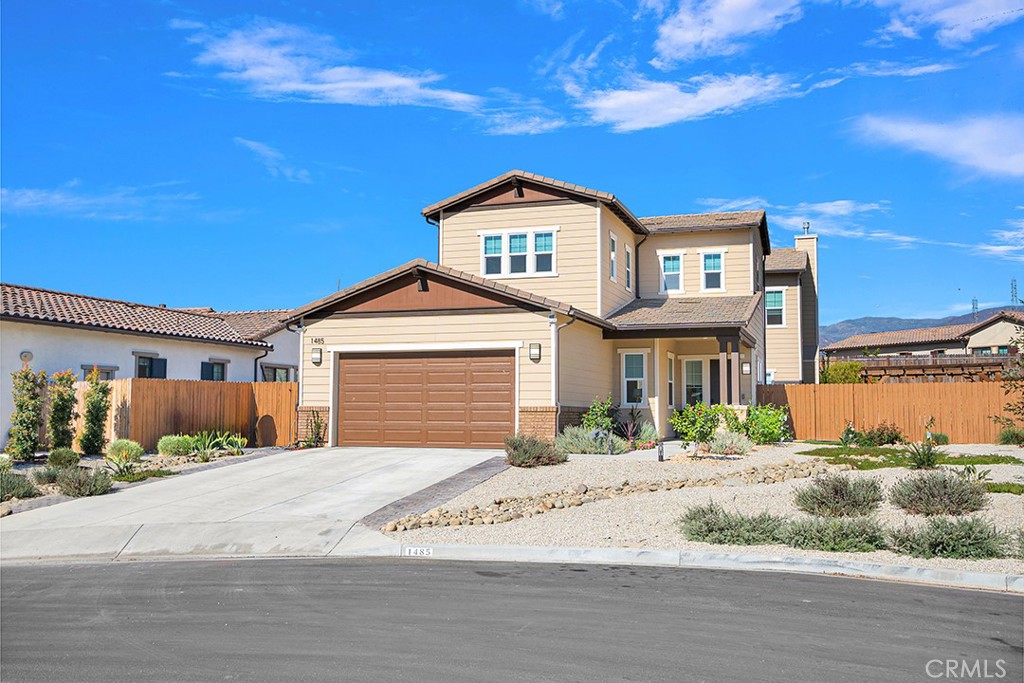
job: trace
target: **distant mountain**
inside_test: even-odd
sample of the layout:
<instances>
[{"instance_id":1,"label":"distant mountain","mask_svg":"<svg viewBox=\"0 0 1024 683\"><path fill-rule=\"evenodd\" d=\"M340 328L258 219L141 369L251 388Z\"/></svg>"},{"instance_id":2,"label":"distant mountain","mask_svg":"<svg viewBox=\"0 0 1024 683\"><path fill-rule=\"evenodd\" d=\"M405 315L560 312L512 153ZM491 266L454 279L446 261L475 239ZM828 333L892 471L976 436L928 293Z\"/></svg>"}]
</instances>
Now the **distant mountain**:
<instances>
[{"instance_id":1,"label":"distant mountain","mask_svg":"<svg viewBox=\"0 0 1024 683\"><path fill-rule=\"evenodd\" d=\"M891 317L864 317L842 321L819 328L820 344L823 347L857 334L922 328L970 323L974 319L972 313L962 315L928 319L918 319ZM1024 307L1010 305L980 310L976 318L980 321L992 316L1001 311L1006 310L1024 311Z\"/></svg>"}]
</instances>

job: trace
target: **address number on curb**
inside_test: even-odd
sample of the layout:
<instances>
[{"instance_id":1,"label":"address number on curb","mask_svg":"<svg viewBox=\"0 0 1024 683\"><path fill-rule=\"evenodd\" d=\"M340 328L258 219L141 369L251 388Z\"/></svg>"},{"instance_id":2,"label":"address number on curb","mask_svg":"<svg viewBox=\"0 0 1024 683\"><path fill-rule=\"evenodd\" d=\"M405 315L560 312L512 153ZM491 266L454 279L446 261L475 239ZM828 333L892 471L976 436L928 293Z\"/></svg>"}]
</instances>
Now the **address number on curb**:
<instances>
[{"instance_id":1,"label":"address number on curb","mask_svg":"<svg viewBox=\"0 0 1024 683\"><path fill-rule=\"evenodd\" d=\"M433 549L429 547L408 547L404 549L404 555L408 557L431 557Z\"/></svg>"}]
</instances>

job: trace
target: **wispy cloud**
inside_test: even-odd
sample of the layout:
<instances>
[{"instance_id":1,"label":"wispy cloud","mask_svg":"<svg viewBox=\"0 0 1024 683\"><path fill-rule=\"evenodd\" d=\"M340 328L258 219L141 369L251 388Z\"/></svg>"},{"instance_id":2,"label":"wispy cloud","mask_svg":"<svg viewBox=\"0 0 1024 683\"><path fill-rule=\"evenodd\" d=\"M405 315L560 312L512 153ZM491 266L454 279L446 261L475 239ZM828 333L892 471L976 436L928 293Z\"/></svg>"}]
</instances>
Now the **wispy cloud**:
<instances>
[{"instance_id":1,"label":"wispy cloud","mask_svg":"<svg viewBox=\"0 0 1024 683\"><path fill-rule=\"evenodd\" d=\"M709 56L734 54L746 48L745 39L752 36L774 33L787 24L798 20L802 15L800 0L681 0L675 12L660 24L654 48L658 56L651 64L665 69L675 62ZM656 12L660 7L656 5L652 7Z\"/></svg>"},{"instance_id":2,"label":"wispy cloud","mask_svg":"<svg viewBox=\"0 0 1024 683\"><path fill-rule=\"evenodd\" d=\"M981 35L1024 18L1024 9L1018 0L870 0L874 5L891 12L891 21L878 33L881 41L891 41L897 39L917 39L925 29L933 29L937 40L944 46L955 47L969 42Z\"/></svg>"},{"instance_id":3,"label":"wispy cloud","mask_svg":"<svg viewBox=\"0 0 1024 683\"><path fill-rule=\"evenodd\" d=\"M861 117L857 122L857 127L865 139L897 146L924 153L994 176L1017 178L1024 177L1024 115L995 114L948 121L930 121L918 118L871 115Z\"/></svg>"},{"instance_id":4,"label":"wispy cloud","mask_svg":"<svg viewBox=\"0 0 1024 683\"><path fill-rule=\"evenodd\" d=\"M263 164L269 173L275 177L282 177L290 182L311 183L310 173L305 169L297 168L291 165L284 154L278 150L264 143L239 137L235 137L233 142L253 152L259 162Z\"/></svg>"},{"instance_id":5,"label":"wispy cloud","mask_svg":"<svg viewBox=\"0 0 1024 683\"><path fill-rule=\"evenodd\" d=\"M103 221L159 221L195 208L195 204L200 198L198 194L191 192L168 192L166 188L181 185L179 181L173 181L142 186L122 186L100 191L89 191L76 179L56 188L0 188L0 200L5 212L13 214L42 214Z\"/></svg>"},{"instance_id":6,"label":"wispy cloud","mask_svg":"<svg viewBox=\"0 0 1024 683\"><path fill-rule=\"evenodd\" d=\"M920 63L912 64L888 61L861 62L852 64L848 67L837 71L846 75L877 77L915 77L945 72L959 68L953 64L943 63Z\"/></svg>"},{"instance_id":7,"label":"wispy cloud","mask_svg":"<svg viewBox=\"0 0 1024 683\"><path fill-rule=\"evenodd\" d=\"M195 60L197 64L217 69L217 77L239 84L256 97L273 100L296 100L314 102L371 106L404 105L432 107L462 111L475 111L481 104L481 98L473 94L436 87L445 76L429 71L401 71L352 65L355 54L337 47L333 38L299 26L258 18L240 28L224 31L211 27L199 27L193 22L171 26L193 31L190 41L201 49Z\"/></svg>"},{"instance_id":8,"label":"wispy cloud","mask_svg":"<svg viewBox=\"0 0 1024 683\"><path fill-rule=\"evenodd\" d=\"M799 94L799 88L784 77L776 74L730 75L719 76L706 75L683 82L657 82L636 75L625 88L600 90L582 95L579 99L579 106L588 111L593 122L612 125L614 130L624 132L656 127L728 113Z\"/></svg>"},{"instance_id":9,"label":"wispy cloud","mask_svg":"<svg viewBox=\"0 0 1024 683\"><path fill-rule=\"evenodd\" d=\"M538 13L549 16L555 19L562 19L564 16L564 2L561 0L519 0L520 4Z\"/></svg>"}]
</instances>

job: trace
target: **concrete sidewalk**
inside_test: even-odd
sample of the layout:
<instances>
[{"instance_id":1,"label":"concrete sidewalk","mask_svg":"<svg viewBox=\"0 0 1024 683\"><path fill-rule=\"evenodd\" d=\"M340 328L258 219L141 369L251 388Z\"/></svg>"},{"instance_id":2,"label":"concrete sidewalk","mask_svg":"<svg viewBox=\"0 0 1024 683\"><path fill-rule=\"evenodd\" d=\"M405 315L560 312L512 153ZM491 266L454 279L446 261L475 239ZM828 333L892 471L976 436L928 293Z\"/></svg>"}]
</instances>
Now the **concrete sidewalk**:
<instances>
[{"instance_id":1,"label":"concrete sidewalk","mask_svg":"<svg viewBox=\"0 0 1024 683\"><path fill-rule=\"evenodd\" d=\"M175 556L325 556L350 544L363 545L360 534L354 533L349 544L339 544L359 519L390 503L454 475L500 453L492 450L373 448L336 448L292 452L180 478L172 478L98 497L80 499L9 516L0 520L0 557L5 560L98 558L115 559Z\"/></svg>"}]
</instances>

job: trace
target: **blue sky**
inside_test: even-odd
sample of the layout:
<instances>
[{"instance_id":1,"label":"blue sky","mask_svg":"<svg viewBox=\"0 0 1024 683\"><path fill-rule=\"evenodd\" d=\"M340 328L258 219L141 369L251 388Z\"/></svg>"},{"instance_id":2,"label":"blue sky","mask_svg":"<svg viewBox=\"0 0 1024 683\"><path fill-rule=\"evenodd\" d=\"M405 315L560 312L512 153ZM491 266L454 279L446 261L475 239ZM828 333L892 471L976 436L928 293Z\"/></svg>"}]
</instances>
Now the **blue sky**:
<instances>
[{"instance_id":1,"label":"blue sky","mask_svg":"<svg viewBox=\"0 0 1024 683\"><path fill-rule=\"evenodd\" d=\"M821 237L822 322L864 315L933 316L969 311L972 296L984 306L1009 303L1009 280L1024 273L1024 0L867 0L835 3L782 0L623 1L517 0L511 2L331 3L57 2L10 0L2 8L0 267L4 281L172 306L210 305L220 310L296 306L416 257L436 258L436 231L419 217L421 207L515 167L616 193L637 216L760 206L767 210L774 245L787 247L805 219Z\"/></svg>"}]
</instances>

